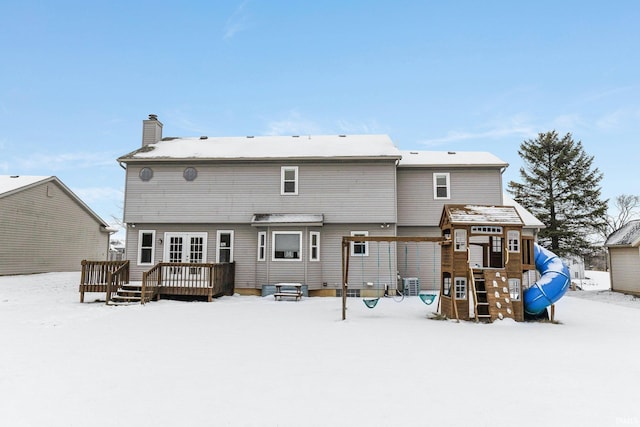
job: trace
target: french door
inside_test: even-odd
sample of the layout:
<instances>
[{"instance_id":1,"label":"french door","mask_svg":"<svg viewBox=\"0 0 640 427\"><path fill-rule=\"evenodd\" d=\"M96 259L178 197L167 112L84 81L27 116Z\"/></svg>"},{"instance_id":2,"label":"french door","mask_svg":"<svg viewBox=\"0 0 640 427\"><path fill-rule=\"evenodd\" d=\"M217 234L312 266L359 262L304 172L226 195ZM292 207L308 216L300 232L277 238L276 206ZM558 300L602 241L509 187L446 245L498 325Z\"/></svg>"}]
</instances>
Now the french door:
<instances>
[{"instance_id":1,"label":"french door","mask_svg":"<svg viewBox=\"0 0 640 427\"><path fill-rule=\"evenodd\" d=\"M207 233L165 233L164 246L164 260L173 263L202 263L206 262L207 241ZM171 274L182 274L187 272L185 267L178 267L171 270Z\"/></svg>"}]
</instances>

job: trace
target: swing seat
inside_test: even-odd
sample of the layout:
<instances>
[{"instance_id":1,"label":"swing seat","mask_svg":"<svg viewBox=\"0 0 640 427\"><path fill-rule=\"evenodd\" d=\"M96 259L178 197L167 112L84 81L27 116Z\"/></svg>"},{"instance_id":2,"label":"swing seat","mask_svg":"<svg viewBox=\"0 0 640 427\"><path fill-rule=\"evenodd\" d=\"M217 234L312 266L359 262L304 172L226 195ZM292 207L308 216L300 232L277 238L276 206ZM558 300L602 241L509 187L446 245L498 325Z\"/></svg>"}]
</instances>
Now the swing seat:
<instances>
[{"instance_id":1,"label":"swing seat","mask_svg":"<svg viewBox=\"0 0 640 427\"><path fill-rule=\"evenodd\" d=\"M363 299L363 302L368 308L373 309L377 304L379 300L379 298L375 298L371 299Z\"/></svg>"},{"instance_id":2,"label":"swing seat","mask_svg":"<svg viewBox=\"0 0 640 427\"><path fill-rule=\"evenodd\" d=\"M420 293L419 296L422 301L427 305L429 305L433 303L437 295L436 294L426 293Z\"/></svg>"}]
</instances>

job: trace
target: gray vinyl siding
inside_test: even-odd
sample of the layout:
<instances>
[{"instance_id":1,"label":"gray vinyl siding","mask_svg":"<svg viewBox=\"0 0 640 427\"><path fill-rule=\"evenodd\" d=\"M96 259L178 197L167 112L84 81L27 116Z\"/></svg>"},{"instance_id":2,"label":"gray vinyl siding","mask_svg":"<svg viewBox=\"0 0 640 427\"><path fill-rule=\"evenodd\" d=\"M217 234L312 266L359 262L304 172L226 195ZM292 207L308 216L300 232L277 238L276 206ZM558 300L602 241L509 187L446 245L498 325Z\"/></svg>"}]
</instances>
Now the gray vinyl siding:
<instances>
[{"instance_id":1,"label":"gray vinyl siding","mask_svg":"<svg viewBox=\"0 0 640 427\"><path fill-rule=\"evenodd\" d=\"M440 286L441 261L441 246L436 242L398 242L398 272L402 278L412 278L417 277L420 281L420 286L421 290L439 290ZM410 236L431 237L441 237L441 229L438 226L434 227L398 227L398 236L406 237Z\"/></svg>"},{"instance_id":2,"label":"gray vinyl siding","mask_svg":"<svg viewBox=\"0 0 640 427\"><path fill-rule=\"evenodd\" d=\"M148 224L138 223L135 228L129 227L127 231L127 251L126 258L131 261L131 281L141 281L142 273L163 260L164 244L164 232L207 233L207 262L215 262L217 230L234 230L234 260L236 264L236 273L235 282L236 288L259 289L264 285L286 282L296 282L305 284L310 289L337 289L341 287L342 266L341 249L342 236L349 236L352 231L368 231L370 236L393 236L393 227L381 229L379 223L371 224L349 224L327 225L320 227L302 227L298 226L278 227L253 227L247 224ZM389 264L386 243L380 243L380 253L375 243L370 243L370 251L367 257L350 256L352 272L352 284L354 288L360 288L363 282L377 282L381 276L384 283L388 283ZM273 231L302 232L301 261L272 260ZM137 265L138 238L140 230L147 231L155 231L154 258L151 265ZM320 261L309 261L309 236L311 231L320 232ZM267 234L266 261L257 261L258 235L259 231L265 231ZM391 269L393 277L396 277L395 244L392 249Z\"/></svg>"},{"instance_id":3,"label":"gray vinyl siding","mask_svg":"<svg viewBox=\"0 0 640 427\"><path fill-rule=\"evenodd\" d=\"M499 169L493 168L454 168L450 169L434 168L418 168L400 167L397 172L398 186L398 226L438 226L444 204L465 204L502 205L502 176ZM450 173L450 199L434 199L433 188L433 173Z\"/></svg>"},{"instance_id":4,"label":"gray vinyl siding","mask_svg":"<svg viewBox=\"0 0 640 427\"><path fill-rule=\"evenodd\" d=\"M146 183L139 179L140 164L129 164L127 169L125 223L248 223L255 213L323 213L325 223L383 222L396 223L396 169L394 161L360 162L279 162L200 164L145 164L154 170L153 178ZM299 166L298 195L280 195L281 166ZM196 181L187 182L182 175L186 166L195 166L199 172Z\"/></svg>"},{"instance_id":5,"label":"gray vinyl siding","mask_svg":"<svg viewBox=\"0 0 640 427\"><path fill-rule=\"evenodd\" d=\"M151 269L153 265L163 261L169 261L163 259L166 242L164 240L165 233L206 233L207 241L206 262L216 263L217 237L217 230L232 230L234 234L233 247L233 259L236 263L235 274L236 287L252 287L256 280L256 272L255 268L256 258L257 233L254 228L247 224L148 224L138 223L135 228L128 227L126 241L126 257L131 263L130 278L133 282L142 280L142 273ZM138 265L138 240L141 231L155 231L154 252L154 258L150 265Z\"/></svg>"},{"instance_id":6,"label":"gray vinyl siding","mask_svg":"<svg viewBox=\"0 0 640 427\"><path fill-rule=\"evenodd\" d=\"M637 247L609 247L611 262L611 282L612 290L623 292L629 292L640 293L640 249Z\"/></svg>"},{"instance_id":7,"label":"gray vinyl siding","mask_svg":"<svg viewBox=\"0 0 640 427\"><path fill-rule=\"evenodd\" d=\"M353 289L360 289L368 287L367 283L372 283L377 289L381 289L385 283L389 284L395 280L396 274L396 258L395 245L387 246L386 242L368 242L368 256L351 256L349 250L349 287ZM393 236L395 231L394 227L381 228L379 224L351 224L347 225L335 225L324 227L324 246L323 278L329 288L337 289L342 287L342 237L351 235L351 231L367 231L369 236ZM389 259L389 248L391 253L391 259Z\"/></svg>"},{"instance_id":8,"label":"gray vinyl siding","mask_svg":"<svg viewBox=\"0 0 640 427\"><path fill-rule=\"evenodd\" d=\"M104 229L100 223L71 197L55 181L49 181L0 198L0 235L2 239L0 246L0 275L24 274L67 271L80 271L82 259L107 260L109 234Z\"/></svg>"}]
</instances>

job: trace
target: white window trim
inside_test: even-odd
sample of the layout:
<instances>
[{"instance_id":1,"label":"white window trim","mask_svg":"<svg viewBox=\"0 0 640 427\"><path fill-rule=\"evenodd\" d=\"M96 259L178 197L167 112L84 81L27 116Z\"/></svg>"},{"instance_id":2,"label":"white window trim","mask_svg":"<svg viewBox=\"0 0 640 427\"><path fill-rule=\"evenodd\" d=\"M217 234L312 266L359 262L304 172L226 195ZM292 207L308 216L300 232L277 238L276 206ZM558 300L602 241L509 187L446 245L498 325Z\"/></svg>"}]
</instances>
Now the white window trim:
<instances>
[{"instance_id":1,"label":"white window trim","mask_svg":"<svg viewBox=\"0 0 640 427\"><path fill-rule=\"evenodd\" d=\"M220 263L220 240L221 234L230 234L230 257L229 262L234 262L234 230L217 230L216 235L216 252L215 256L216 258L216 263Z\"/></svg>"},{"instance_id":2,"label":"white window trim","mask_svg":"<svg viewBox=\"0 0 640 427\"><path fill-rule=\"evenodd\" d=\"M516 230L509 230L507 233L508 250L509 252L518 253L520 252L520 232Z\"/></svg>"},{"instance_id":3,"label":"white window trim","mask_svg":"<svg viewBox=\"0 0 640 427\"><path fill-rule=\"evenodd\" d=\"M364 253L362 254L356 254L354 250L355 244L357 242L351 242L350 249L350 255L353 256L364 257L369 256L369 252L368 243L370 242L363 242L364 244ZM365 237L369 235L367 231L353 231L349 234L352 236L361 236Z\"/></svg>"},{"instance_id":4,"label":"white window trim","mask_svg":"<svg viewBox=\"0 0 640 427\"><path fill-rule=\"evenodd\" d=\"M320 232L315 231L311 231L309 234L309 261L311 261L315 262L320 261ZM316 246L315 244L316 252L316 257L313 257L313 250L314 246L313 243L313 239L314 235L316 238Z\"/></svg>"},{"instance_id":5,"label":"white window trim","mask_svg":"<svg viewBox=\"0 0 640 427\"><path fill-rule=\"evenodd\" d=\"M462 252L467 250L467 230L465 229L458 229L454 230L454 250L457 252ZM460 238L464 235L464 239Z\"/></svg>"},{"instance_id":6,"label":"white window trim","mask_svg":"<svg viewBox=\"0 0 640 427\"><path fill-rule=\"evenodd\" d=\"M510 278L509 280L508 278L509 291L510 297L512 301L520 301L521 299L522 291L521 280L516 278ZM517 297L514 297L514 290L518 291L517 292Z\"/></svg>"},{"instance_id":7,"label":"white window trim","mask_svg":"<svg viewBox=\"0 0 640 427\"><path fill-rule=\"evenodd\" d=\"M298 175L299 170L298 166L281 166L281 195L289 196L294 195L298 195L299 182L298 179L299 173ZM293 170L295 174L294 183L295 181L295 192L285 192L285 171L289 171Z\"/></svg>"},{"instance_id":8,"label":"white window trim","mask_svg":"<svg viewBox=\"0 0 640 427\"><path fill-rule=\"evenodd\" d=\"M302 242L302 231L272 231L272 239L271 246L272 262L301 262L303 258L302 247L303 249ZM293 234L298 235L299 241L300 254L299 258L276 258L275 255L276 250L275 237L280 234L284 234L289 235Z\"/></svg>"},{"instance_id":9,"label":"white window trim","mask_svg":"<svg viewBox=\"0 0 640 427\"><path fill-rule=\"evenodd\" d=\"M450 173L442 173L434 172L433 175L433 193L434 199L446 200L451 198L450 183ZM437 178L442 176L446 177L446 184L447 196L445 197L438 197L437 192L438 185L437 184Z\"/></svg>"},{"instance_id":10,"label":"white window trim","mask_svg":"<svg viewBox=\"0 0 640 427\"><path fill-rule=\"evenodd\" d=\"M156 230L139 230L138 239L137 265L140 266L154 265L155 257L155 252L156 246L155 242ZM145 263L141 262L142 242L142 234L148 234L151 233L152 237L151 254L151 263Z\"/></svg>"},{"instance_id":11,"label":"white window trim","mask_svg":"<svg viewBox=\"0 0 640 427\"><path fill-rule=\"evenodd\" d=\"M459 300L466 300L467 298L467 279L463 277L455 277L453 283L453 295L454 299ZM459 283L463 285L462 290L464 292L464 296L458 297L458 285Z\"/></svg>"},{"instance_id":12,"label":"white window trim","mask_svg":"<svg viewBox=\"0 0 640 427\"><path fill-rule=\"evenodd\" d=\"M266 249L267 251L267 233L263 231L259 232L258 231L257 253L257 261L266 261L267 254Z\"/></svg>"}]
</instances>

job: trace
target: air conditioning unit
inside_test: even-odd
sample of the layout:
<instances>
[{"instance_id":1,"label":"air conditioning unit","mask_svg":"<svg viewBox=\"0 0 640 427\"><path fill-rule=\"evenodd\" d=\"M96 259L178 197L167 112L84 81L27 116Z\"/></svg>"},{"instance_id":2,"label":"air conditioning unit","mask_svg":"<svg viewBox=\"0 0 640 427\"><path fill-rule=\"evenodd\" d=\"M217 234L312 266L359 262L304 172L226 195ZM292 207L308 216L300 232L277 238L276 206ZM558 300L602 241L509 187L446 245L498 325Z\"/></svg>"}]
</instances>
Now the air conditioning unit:
<instances>
[{"instance_id":1,"label":"air conditioning unit","mask_svg":"<svg viewBox=\"0 0 640 427\"><path fill-rule=\"evenodd\" d=\"M413 277L411 278L403 278L402 280L403 288L403 292L405 296L418 296L420 291L420 282L418 278Z\"/></svg>"}]
</instances>

